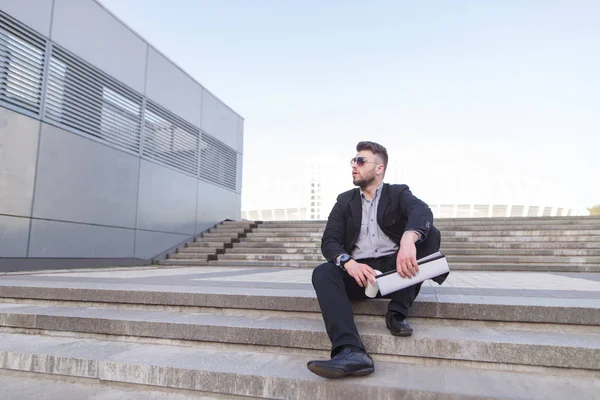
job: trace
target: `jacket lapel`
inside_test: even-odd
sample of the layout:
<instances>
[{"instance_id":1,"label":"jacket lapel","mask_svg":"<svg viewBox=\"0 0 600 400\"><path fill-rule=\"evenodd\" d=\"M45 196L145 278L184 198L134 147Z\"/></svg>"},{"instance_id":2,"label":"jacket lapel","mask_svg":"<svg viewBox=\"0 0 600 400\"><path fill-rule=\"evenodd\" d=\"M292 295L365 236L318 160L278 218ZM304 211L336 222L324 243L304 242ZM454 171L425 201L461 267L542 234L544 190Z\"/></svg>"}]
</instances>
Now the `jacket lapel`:
<instances>
[{"instance_id":1,"label":"jacket lapel","mask_svg":"<svg viewBox=\"0 0 600 400\"><path fill-rule=\"evenodd\" d=\"M390 199L389 190L388 184L384 184L381 190L379 202L377 212L377 221L380 227L381 225L382 227L382 218L384 214L385 211L390 203Z\"/></svg>"},{"instance_id":2,"label":"jacket lapel","mask_svg":"<svg viewBox=\"0 0 600 400\"><path fill-rule=\"evenodd\" d=\"M355 232L355 236L357 239L360 232L362 220L362 203L360 195L360 190L356 189L354 194L350 202L351 213L352 215L353 231Z\"/></svg>"}]
</instances>

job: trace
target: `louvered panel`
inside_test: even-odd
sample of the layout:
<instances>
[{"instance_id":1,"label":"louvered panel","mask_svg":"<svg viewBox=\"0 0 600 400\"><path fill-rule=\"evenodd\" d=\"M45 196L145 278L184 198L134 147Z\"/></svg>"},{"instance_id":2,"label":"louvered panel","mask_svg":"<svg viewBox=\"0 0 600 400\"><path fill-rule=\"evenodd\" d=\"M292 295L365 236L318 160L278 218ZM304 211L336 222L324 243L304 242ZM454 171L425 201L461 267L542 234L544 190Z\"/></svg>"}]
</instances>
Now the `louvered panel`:
<instances>
[{"instance_id":1,"label":"louvered panel","mask_svg":"<svg viewBox=\"0 0 600 400\"><path fill-rule=\"evenodd\" d=\"M46 46L46 39L0 10L0 102L36 114L40 114L42 91L43 74Z\"/></svg>"},{"instance_id":2,"label":"louvered panel","mask_svg":"<svg viewBox=\"0 0 600 400\"><path fill-rule=\"evenodd\" d=\"M223 143L207 134L202 133L202 138L200 160L200 177L207 180L233 190L236 190L237 174L237 152Z\"/></svg>"},{"instance_id":3,"label":"louvered panel","mask_svg":"<svg viewBox=\"0 0 600 400\"><path fill-rule=\"evenodd\" d=\"M174 114L147 100L145 112L144 131L144 141L143 154L149 158L155 160L196 176L198 165L198 150L199 130Z\"/></svg>"},{"instance_id":4,"label":"louvered panel","mask_svg":"<svg viewBox=\"0 0 600 400\"><path fill-rule=\"evenodd\" d=\"M140 144L142 105L142 96L90 65L55 45L52 50L50 61L46 94L45 118L52 122L96 137L112 144L119 148L131 151L138 152Z\"/></svg>"}]
</instances>

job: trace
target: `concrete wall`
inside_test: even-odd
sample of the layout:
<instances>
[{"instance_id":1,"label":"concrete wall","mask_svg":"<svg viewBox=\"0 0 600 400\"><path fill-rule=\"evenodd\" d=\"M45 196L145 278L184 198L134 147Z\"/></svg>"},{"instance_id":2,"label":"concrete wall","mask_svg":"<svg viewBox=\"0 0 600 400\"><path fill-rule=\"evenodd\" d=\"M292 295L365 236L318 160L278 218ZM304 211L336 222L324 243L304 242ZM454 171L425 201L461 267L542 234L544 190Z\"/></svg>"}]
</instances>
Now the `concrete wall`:
<instances>
[{"instance_id":1,"label":"concrete wall","mask_svg":"<svg viewBox=\"0 0 600 400\"><path fill-rule=\"evenodd\" d=\"M0 89L0 257L83 258L150 258L224 219L240 219L243 119L96 2L92 0L0 0L0 10L4 13L0 23L0 47L11 32L7 27L21 25L37 33L51 59L58 50L95 69L95 76L104 76L140 99L141 108L131 118L139 117L139 145L127 148L120 146L118 140L109 141L101 134L92 134L60 119L60 110L52 115L48 99L51 89L48 83L52 67L43 70L39 111L21 109L17 103L6 101ZM237 160L235 187L204 179L200 173L203 164L196 160L198 171L177 167L183 152L166 154L174 161L168 162L143 148L152 143L148 136L144 108L150 101L192 133L191 151L200 159L202 154L201 135L207 135L221 142L231 158ZM57 105L66 104L61 91Z\"/></svg>"}]
</instances>

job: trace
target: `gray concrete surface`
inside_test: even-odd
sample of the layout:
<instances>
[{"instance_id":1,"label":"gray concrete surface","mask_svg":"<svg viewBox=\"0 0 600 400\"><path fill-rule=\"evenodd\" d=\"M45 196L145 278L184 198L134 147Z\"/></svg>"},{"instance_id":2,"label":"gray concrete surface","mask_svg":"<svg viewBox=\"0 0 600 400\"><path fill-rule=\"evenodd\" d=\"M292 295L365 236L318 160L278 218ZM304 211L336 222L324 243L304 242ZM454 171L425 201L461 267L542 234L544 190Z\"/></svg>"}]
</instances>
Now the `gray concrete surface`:
<instances>
[{"instance_id":1,"label":"gray concrete surface","mask_svg":"<svg viewBox=\"0 0 600 400\"><path fill-rule=\"evenodd\" d=\"M211 394L204 394L197 392L139 385L128 385L95 379L85 379L52 375L26 373L14 371L0 370L0 395L3 400L65 400L66 398L74 400L209 400L242 399L238 396ZM249 400L247 396L243 399Z\"/></svg>"},{"instance_id":2,"label":"gray concrete surface","mask_svg":"<svg viewBox=\"0 0 600 400\"><path fill-rule=\"evenodd\" d=\"M410 398L415 399L467 399L509 398L514 399L555 399L576 398L582 400L595 399L600 387L600 380L594 377L580 377L519 373L520 372L481 370L470 368L433 366L383 362L376 362L376 373L363 378L329 381L312 374L305 367L309 357L301 355L191 348L172 346L113 342L100 340L47 337L36 337L33 343L30 335L0 334L0 367L7 369L90 378L127 383L267 398L294 399L363 399L367 398L388 399Z\"/></svg>"},{"instance_id":3,"label":"gray concrete surface","mask_svg":"<svg viewBox=\"0 0 600 400\"><path fill-rule=\"evenodd\" d=\"M223 314L213 313L196 313L84 307L63 307L22 304L0 304L0 326L56 331L76 332L212 342L231 344L257 345L309 349L328 350L330 346L321 318L317 313L306 316L264 313L259 318L255 313L240 312ZM371 319L358 320L357 325L368 351L373 354L420 357L554 367L600 370L600 333L598 327L579 327L548 324L542 327L529 324L485 323L480 322L434 319L411 319L415 334L409 338L398 338L390 335L382 319L375 321Z\"/></svg>"}]
</instances>

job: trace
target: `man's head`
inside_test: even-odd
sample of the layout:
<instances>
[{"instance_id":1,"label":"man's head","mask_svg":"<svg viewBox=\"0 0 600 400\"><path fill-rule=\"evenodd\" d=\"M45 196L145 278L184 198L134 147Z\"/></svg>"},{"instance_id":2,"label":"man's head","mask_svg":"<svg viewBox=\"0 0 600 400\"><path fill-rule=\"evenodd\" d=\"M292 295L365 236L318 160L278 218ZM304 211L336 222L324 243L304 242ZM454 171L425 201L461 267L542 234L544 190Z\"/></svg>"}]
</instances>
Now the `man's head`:
<instances>
[{"instance_id":1,"label":"man's head","mask_svg":"<svg viewBox=\"0 0 600 400\"><path fill-rule=\"evenodd\" d=\"M356 147L357 153L355 158L351 161L353 181L355 186L359 186L363 189L374 183L378 186L383 180L388 161L388 156L386 148L378 143L367 141L360 141Z\"/></svg>"}]
</instances>

